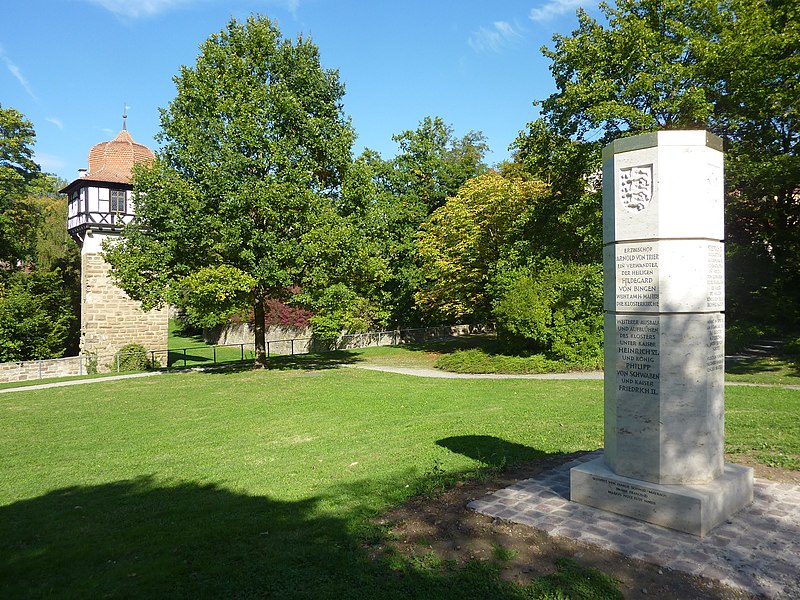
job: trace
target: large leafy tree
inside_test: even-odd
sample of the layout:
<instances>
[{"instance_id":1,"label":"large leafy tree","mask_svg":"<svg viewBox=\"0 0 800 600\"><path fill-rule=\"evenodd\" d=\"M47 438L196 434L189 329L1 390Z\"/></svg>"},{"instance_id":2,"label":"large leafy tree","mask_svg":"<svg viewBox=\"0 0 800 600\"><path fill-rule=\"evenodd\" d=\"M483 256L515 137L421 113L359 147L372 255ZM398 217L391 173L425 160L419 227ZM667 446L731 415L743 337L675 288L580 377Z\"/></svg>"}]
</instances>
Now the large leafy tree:
<instances>
[{"instance_id":1,"label":"large leafy tree","mask_svg":"<svg viewBox=\"0 0 800 600\"><path fill-rule=\"evenodd\" d=\"M15 269L19 263L29 260L32 249L31 238L28 234L35 226L37 219L37 212L25 201L29 188L40 176L40 169L33 159L33 146L35 142L35 132L32 124L20 113L12 108L4 109L0 104L0 260L4 269Z\"/></svg>"},{"instance_id":2,"label":"large leafy tree","mask_svg":"<svg viewBox=\"0 0 800 600\"><path fill-rule=\"evenodd\" d=\"M566 262L586 264L602 261L602 195L598 168L601 146L598 142L576 140L557 132L553 126L544 119L538 119L528 125L513 144L515 162L505 168L520 168L549 185L547 197L532 207L533 214L528 224L529 256L535 260L553 257Z\"/></svg>"},{"instance_id":3,"label":"large leafy tree","mask_svg":"<svg viewBox=\"0 0 800 600\"><path fill-rule=\"evenodd\" d=\"M57 269L51 272L37 271L30 273L20 271L12 274L0 284L0 362L50 358L64 356L76 318L71 301L69 290L65 288L62 273Z\"/></svg>"},{"instance_id":4,"label":"large leafy tree","mask_svg":"<svg viewBox=\"0 0 800 600\"><path fill-rule=\"evenodd\" d=\"M423 283L425 277L420 267L417 233L422 223L438 208L444 205L466 182L488 170L484 158L488 148L481 133L470 132L460 138L454 135L453 129L439 117L425 117L414 130L406 130L392 137L398 144L397 156L386 161L374 152L367 149L355 162L346 180L343 192L343 207L346 212L360 218L386 265L380 286L374 293L375 302L388 322L397 327L429 322L430 313L421 312L412 297Z\"/></svg>"},{"instance_id":5,"label":"large leafy tree","mask_svg":"<svg viewBox=\"0 0 800 600\"><path fill-rule=\"evenodd\" d=\"M751 256L764 268L749 270L776 275L769 285L784 297L795 297L800 286L800 240L798 192L800 188L799 130L797 113L800 97L797 74L800 60L800 32L797 3L789 0L620 0L612 6L602 2L603 23L578 10L579 27L568 36L555 35L553 47L542 50L552 61L551 69L558 91L541 102L543 122L531 124L517 141L518 157L527 166L542 167L538 158L551 154L550 140L560 137L584 156L595 157L566 175L573 183L564 209L557 212L567 234L573 217L585 223L587 196L574 189L588 181L600 164L596 147L619 137L659 129L706 128L718 134L726 140L729 248L739 257ZM768 284L762 280L730 299L735 309L741 298ZM731 273L743 263L737 259Z\"/></svg>"},{"instance_id":6,"label":"large leafy tree","mask_svg":"<svg viewBox=\"0 0 800 600\"><path fill-rule=\"evenodd\" d=\"M120 243L105 249L116 280L133 298L142 300L144 308L202 291L195 307L210 299L224 308L216 314L239 308L247 301L255 313L256 364L265 364L264 305L267 298L278 297L302 282L308 270L303 241L316 227L330 225L325 217L350 161L353 130L341 107L344 88L336 71L322 68L318 48L308 38L284 39L275 23L263 17L249 17L245 23L231 20L225 29L209 38L202 46L195 67L183 67L176 78L177 96L162 113L159 140L164 146L153 165L137 169L135 176L137 224L123 232Z\"/></svg>"},{"instance_id":7,"label":"large leafy tree","mask_svg":"<svg viewBox=\"0 0 800 600\"><path fill-rule=\"evenodd\" d=\"M458 321L469 319L488 320L491 314L492 292L491 288L498 269L503 268L503 263L518 263L520 258L517 251L535 207L548 193L547 184L516 177L504 177L493 170L469 181L423 224L418 241L425 281L414 297L423 313Z\"/></svg>"},{"instance_id":8,"label":"large leafy tree","mask_svg":"<svg viewBox=\"0 0 800 600\"><path fill-rule=\"evenodd\" d=\"M421 203L428 213L442 206L465 182L487 170L483 159L488 148L483 134L479 132L470 132L461 138L454 137L452 128L439 117L426 117L419 124L416 130L407 130L392 137L399 144L399 151L394 160L394 185L398 193Z\"/></svg>"}]
</instances>

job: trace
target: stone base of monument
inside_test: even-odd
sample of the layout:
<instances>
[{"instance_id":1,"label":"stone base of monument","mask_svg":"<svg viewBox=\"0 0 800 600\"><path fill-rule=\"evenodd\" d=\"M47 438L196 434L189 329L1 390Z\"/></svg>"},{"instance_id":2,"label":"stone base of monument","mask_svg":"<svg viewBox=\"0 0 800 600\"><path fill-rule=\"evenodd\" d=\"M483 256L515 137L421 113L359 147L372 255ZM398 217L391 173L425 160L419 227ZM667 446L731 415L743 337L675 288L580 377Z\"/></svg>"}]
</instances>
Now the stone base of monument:
<instances>
[{"instance_id":1,"label":"stone base of monument","mask_svg":"<svg viewBox=\"0 0 800 600\"><path fill-rule=\"evenodd\" d=\"M702 537L719 524L753 501L753 469L739 465L725 464L723 475L709 483L686 485L673 484L665 485L619 476L609 469L602 457L571 469L571 500L580 503Z\"/></svg>"}]
</instances>

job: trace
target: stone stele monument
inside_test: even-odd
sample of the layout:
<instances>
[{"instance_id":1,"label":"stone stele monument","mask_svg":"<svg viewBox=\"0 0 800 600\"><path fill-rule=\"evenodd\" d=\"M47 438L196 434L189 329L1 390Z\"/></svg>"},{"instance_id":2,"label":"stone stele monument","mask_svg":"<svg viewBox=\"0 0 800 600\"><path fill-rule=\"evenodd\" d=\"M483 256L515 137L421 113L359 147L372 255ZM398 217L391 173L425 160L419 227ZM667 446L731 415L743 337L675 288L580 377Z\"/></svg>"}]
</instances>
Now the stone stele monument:
<instances>
[{"instance_id":1,"label":"stone stele monument","mask_svg":"<svg viewBox=\"0 0 800 600\"><path fill-rule=\"evenodd\" d=\"M604 456L571 470L571 500L685 532L702 536L753 500L753 472L750 468L724 463L724 276L723 165L722 140L704 131L660 131L617 140L603 149L603 208L605 321Z\"/></svg>"}]
</instances>

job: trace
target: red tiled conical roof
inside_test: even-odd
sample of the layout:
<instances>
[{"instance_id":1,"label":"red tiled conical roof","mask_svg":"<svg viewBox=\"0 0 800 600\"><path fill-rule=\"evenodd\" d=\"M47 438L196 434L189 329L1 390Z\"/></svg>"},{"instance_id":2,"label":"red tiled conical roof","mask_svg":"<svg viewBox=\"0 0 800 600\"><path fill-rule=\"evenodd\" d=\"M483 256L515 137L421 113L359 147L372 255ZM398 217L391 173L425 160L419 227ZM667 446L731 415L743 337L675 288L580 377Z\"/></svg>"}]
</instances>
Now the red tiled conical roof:
<instances>
[{"instance_id":1,"label":"red tiled conical roof","mask_svg":"<svg viewBox=\"0 0 800 600\"><path fill-rule=\"evenodd\" d=\"M154 153L144 145L136 143L125 128L113 140L96 144L90 151L88 158L88 171L83 178L98 181L124 183L130 183L133 164L143 162L151 162L154 158Z\"/></svg>"}]
</instances>

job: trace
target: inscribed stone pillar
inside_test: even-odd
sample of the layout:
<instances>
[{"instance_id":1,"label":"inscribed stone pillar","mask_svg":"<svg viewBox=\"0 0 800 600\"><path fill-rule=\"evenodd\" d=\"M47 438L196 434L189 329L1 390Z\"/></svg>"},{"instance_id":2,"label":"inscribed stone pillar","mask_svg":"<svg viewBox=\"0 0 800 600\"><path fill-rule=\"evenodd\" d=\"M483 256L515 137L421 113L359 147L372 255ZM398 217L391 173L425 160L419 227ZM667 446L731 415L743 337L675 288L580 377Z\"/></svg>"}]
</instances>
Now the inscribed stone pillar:
<instances>
[{"instance_id":1,"label":"inscribed stone pillar","mask_svg":"<svg viewBox=\"0 0 800 600\"><path fill-rule=\"evenodd\" d=\"M572 500L700 535L752 500L752 469L724 464L724 295L723 160L721 139L704 131L663 131L618 140L603 150L604 305L605 309L605 457L572 470Z\"/></svg>"}]
</instances>

